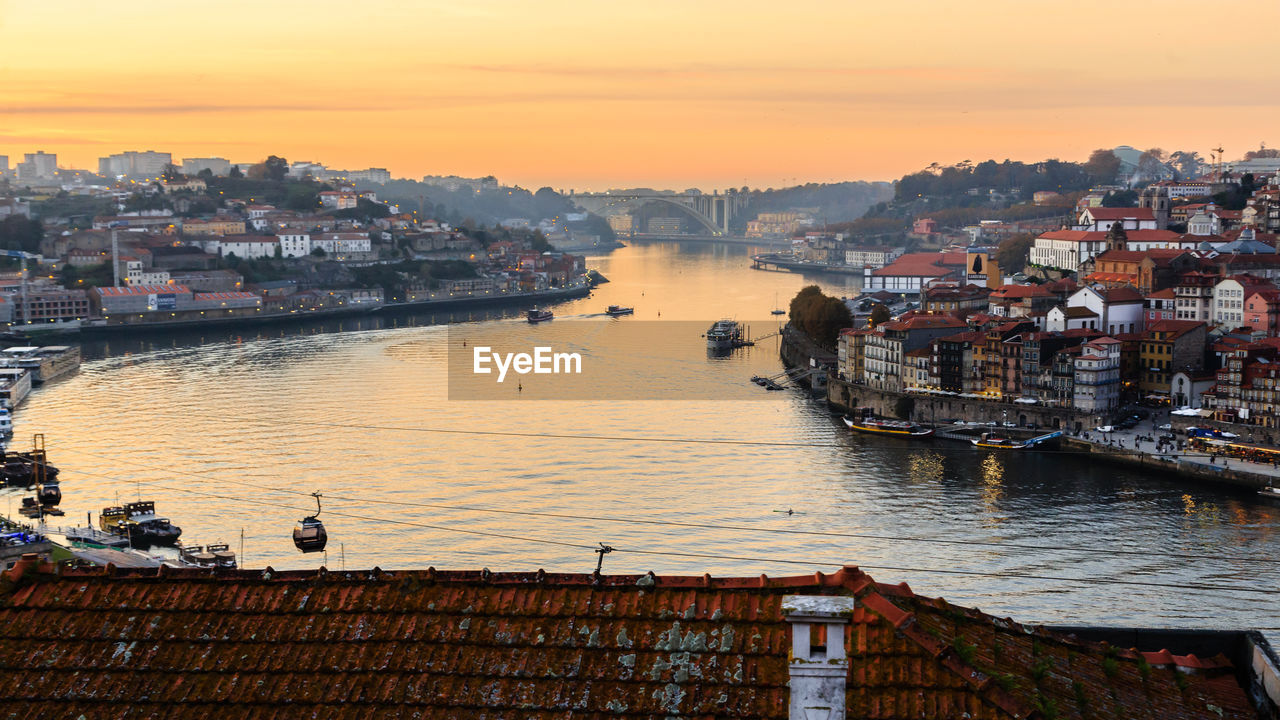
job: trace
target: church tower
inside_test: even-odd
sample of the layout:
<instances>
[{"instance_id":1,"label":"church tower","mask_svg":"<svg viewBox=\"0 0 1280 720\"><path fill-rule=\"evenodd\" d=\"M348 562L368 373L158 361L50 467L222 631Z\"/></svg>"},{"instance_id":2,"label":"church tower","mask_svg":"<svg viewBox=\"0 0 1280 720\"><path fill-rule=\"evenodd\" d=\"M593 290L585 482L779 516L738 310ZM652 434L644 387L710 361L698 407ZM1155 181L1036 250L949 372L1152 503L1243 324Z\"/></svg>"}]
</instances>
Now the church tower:
<instances>
[{"instance_id":1,"label":"church tower","mask_svg":"<svg viewBox=\"0 0 1280 720\"><path fill-rule=\"evenodd\" d=\"M1167 187L1152 185L1142 190L1139 201L1139 207L1151 209L1156 221L1156 228L1163 230L1168 228L1170 216L1170 199Z\"/></svg>"},{"instance_id":2,"label":"church tower","mask_svg":"<svg viewBox=\"0 0 1280 720\"><path fill-rule=\"evenodd\" d=\"M1127 250L1127 232L1125 231L1121 222L1118 221L1113 223L1106 237L1106 250L1118 250L1122 251Z\"/></svg>"}]
</instances>

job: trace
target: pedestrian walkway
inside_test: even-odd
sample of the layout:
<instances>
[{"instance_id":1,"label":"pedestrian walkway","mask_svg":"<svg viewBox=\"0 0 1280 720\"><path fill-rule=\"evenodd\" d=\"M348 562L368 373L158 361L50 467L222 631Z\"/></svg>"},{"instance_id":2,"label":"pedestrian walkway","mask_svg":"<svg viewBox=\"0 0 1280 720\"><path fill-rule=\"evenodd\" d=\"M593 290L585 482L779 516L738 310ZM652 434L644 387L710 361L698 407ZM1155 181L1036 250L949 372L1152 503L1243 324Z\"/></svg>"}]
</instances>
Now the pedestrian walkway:
<instances>
[{"instance_id":1,"label":"pedestrian walkway","mask_svg":"<svg viewBox=\"0 0 1280 720\"><path fill-rule=\"evenodd\" d=\"M1157 438L1170 432L1156 429L1161 422L1155 420L1141 422L1138 427L1128 430L1118 430L1104 434L1091 429L1075 439L1100 445L1141 452L1154 457L1165 458L1188 464L1202 465L1207 468L1239 470L1273 478L1280 486L1280 467L1271 464L1259 463L1223 456L1207 456L1201 451L1177 450L1177 441L1171 445L1166 443L1162 447L1158 442L1138 439L1149 437ZM1086 441L1084 434L1090 436Z\"/></svg>"}]
</instances>

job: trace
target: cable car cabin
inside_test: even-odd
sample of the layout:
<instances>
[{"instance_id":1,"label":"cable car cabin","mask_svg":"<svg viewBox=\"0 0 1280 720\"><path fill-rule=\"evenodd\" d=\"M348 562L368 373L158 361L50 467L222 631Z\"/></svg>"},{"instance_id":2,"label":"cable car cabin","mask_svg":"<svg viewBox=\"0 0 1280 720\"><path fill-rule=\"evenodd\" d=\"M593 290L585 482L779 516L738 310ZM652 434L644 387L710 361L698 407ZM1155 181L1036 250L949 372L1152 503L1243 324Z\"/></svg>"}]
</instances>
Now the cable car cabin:
<instances>
[{"instance_id":1,"label":"cable car cabin","mask_svg":"<svg viewBox=\"0 0 1280 720\"><path fill-rule=\"evenodd\" d=\"M323 524L317 517L322 511L320 499L322 495L317 492L312 494L317 503L317 511L314 515L305 517L293 531L293 538L295 546L303 553L319 552L325 548L327 541L327 535Z\"/></svg>"},{"instance_id":2,"label":"cable car cabin","mask_svg":"<svg viewBox=\"0 0 1280 720\"><path fill-rule=\"evenodd\" d=\"M40 503L47 507L57 506L60 502L62 498L59 484L55 482L46 482L38 487L37 492L37 497Z\"/></svg>"},{"instance_id":3,"label":"cable car cabin","mask_svg":"<svg viewBox=\"0 0 1280 720\"><path fill-rule=\"evenodd\" d=\"M318 552L324 550L327 542L327 535L323 523L313 516L303 519L298 527L293 529L293 540L296 547L304 553Z\"/></svg>"}]
</instances>

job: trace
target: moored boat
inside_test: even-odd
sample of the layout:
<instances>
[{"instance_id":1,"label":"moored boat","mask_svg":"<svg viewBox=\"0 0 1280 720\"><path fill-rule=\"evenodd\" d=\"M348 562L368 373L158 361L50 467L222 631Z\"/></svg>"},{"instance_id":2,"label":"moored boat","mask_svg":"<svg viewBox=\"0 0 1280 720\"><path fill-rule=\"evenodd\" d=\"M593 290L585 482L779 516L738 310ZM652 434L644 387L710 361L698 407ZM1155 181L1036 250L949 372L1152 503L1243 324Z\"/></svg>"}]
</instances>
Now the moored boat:
<instances>
[{"instance_id":1,"label":"moored boat","mask_svg":"<svg viewBox=\"0 0 1280 720\"><path fill-rule=\"evenodd\" d=\"M1005 437L994 435L990 433L982 433L980 437L970 441L976 447L983 448L1004 449L1019 450L1024 449L1028 446L1024 442Z\"/></svg>"},{"instance_id":2,"label":"moored boat","mask_svg":"<svg viewBox=\"0 0 1280 720\"><path fill-rule=\"evenodd\" d=\"M105 507L99 517L99 525L103 531L128 538L133 545L175 545L183 531L166 519L156 515L153 501L140 501L119 506Z\"/></svg>"},{"instance_id":3,"label":"moored boat","mask_svg":"<svg viewBox=\"0 0 1280 720\"><path fill-rule=\"evenodd\" d=\"M529 323L535 323L552 320L554 316L552 312L547 310L530 309L525 315Z\"/></svg>"},{"instance_id":4,"label":"moored boat","mask_svg":"<svg viewBox=\"0 0 1280 720\"><path fill-rule=\"evenodd\" d=\"M605 312L607 315L615 317L623 315L634 314L634 308L615 305L609 305Z\"/></svg>"},{"instance_id":5,"label":"moored boat","mask_svg":"<svg viewBox=\"0 0 1280 720\"><path fill-rule=\"evenodd\" d=\"M843 422L852 430L865 433L908 438L923 438L932 436L934 431L911 422L905 421L881 419L869 417L856 420L845 415Z\"/></svg>"},{"instance_id":6,"label":"moored boat","mask_svg":"<svg viewBox=\"0 0 1280 720\"><path fill-rule=\"evenodd\" d=\"M1274 502L1280 503L1280 489L1270 484L1258 491L1258 496L1262 499Z\"/></svg>"},{"instance_id":7,"label":"moored boat","mask_svg":"<svg viewBox=\"0 0 1280 720\"><path fill-rule=\"evenodd\" d=\"M705 334L708 349L717 350L726 350L744 346L742 325L733 320L726 319L715 322Z\"/></svg>"}]
</instances>

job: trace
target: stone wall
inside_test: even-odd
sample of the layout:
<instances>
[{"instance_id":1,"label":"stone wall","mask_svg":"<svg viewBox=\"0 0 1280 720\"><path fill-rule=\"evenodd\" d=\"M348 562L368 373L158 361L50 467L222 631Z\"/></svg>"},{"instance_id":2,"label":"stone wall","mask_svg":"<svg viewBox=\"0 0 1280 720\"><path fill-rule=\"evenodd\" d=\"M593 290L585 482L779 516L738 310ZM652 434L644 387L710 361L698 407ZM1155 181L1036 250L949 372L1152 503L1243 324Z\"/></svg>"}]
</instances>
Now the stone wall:
<instances>
[{"instance_id":1,"label":"stone wall","mask_svg":"<svg viewBox=\"0 0 1280 720\"><path fill-rule=\"evenodd\" d=\"M1071 410L1007 402L986 401L977 399L879 390L862 385L849 383L833 376L828 382L828 402L844 412L859 407L871 407L876 415L887 417L897 417L896 409L900 398L907 397L912 399L914 408L909 419L919 422L942 424L946 421L957 420L972 422L1011 422L1023 426L1066 430L1070 432L1089 429L1105 422L1102 416L1080 413Z\"/></svg>"}]
</instances>

